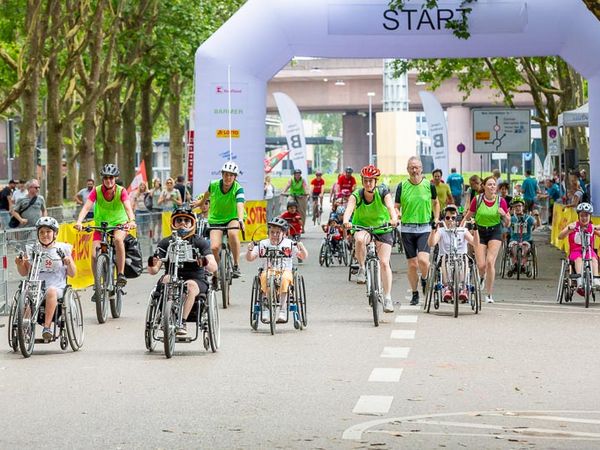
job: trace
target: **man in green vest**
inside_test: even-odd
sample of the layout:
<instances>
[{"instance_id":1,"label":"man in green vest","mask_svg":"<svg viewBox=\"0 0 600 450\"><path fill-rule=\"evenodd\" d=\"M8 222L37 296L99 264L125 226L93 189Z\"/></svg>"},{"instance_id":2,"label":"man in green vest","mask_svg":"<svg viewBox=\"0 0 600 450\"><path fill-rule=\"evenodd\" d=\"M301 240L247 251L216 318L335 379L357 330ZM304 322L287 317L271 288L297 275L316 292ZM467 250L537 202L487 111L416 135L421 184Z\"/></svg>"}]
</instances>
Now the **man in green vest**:
<instances>
[{"instance_id":1,"label":"man in green vest","mask_svg":"<svg viewBox=\"0 0 600 450\"><path fill-rule=\"evenodd\" d=\"M241 274L239 268L239 260L240 248L239 229L244 229L245 199L244 189L237 180L239 169L236 163L228 160L221 169L222 179L211 181L207 190L199 200L192 203L192 207L204 205L206 201L211 200L208 212L208 219L209 227L222 227L233 228L227 231L229 244L233 256L234 264L232 274L233 278L239 278ZM211 250L218 264L219 262L219 252L221 247L223 231L212 229L210 233Z\"/></svg>"},{"instance_id":2,"label":"man in green vest","mask_svg":"<svg viewBox=\"0 0 600 450\"><path fill-rule=\"evenodd\" d=\"M302 217L302 222L306 223L307 196L309 191L307 182L302 176L302 171L299 169L295 169L292 177L282 192L284 196L289 190L289 194L298 204L298 210Z\"/></svg>"},{"instance_id":3,"label":"man in green vest","mask_svg":"<svg viewBox=\"0 0 600 450\"><path fill-rule=\"evenodd\" d=\"M82 223L90 209L94 206L94 219L97 227L104 221L111 227L125 224L125 230L113 230L113 243L116 251L117 271L117 284L122 287L128 282L124 274L125 260L125 251L124 240L127 234L127 229L135 228L135 217L126 188L116 185L116 178L120 173L118 167L113 164L106 164L101 171L102 184L94 189L89 195L79 214L75 227L78 231L82 229ZM100 245L101 235L100 231L95 231L93 237L92 266L95 277L96 252Z\"/></svg>"},{"instance_id":4,"label":"man in green vest","mask_svg":"<svg viewBox=\"0 0 600 450\"><path fill-rule=\"evenodd\" d=\"M422 162L418 157L414 156L408 159L407 168L410 177L398 185L395 198L395 206L401 213L401 236L408 264L407 276L412 293L411 305L418 305L419 301L418 284L418 272L420 269L422 289L425 289L427 275L429 270L429 255L430 249L427 243L431 228L431 223L434 219L439 217L440 207L435 187L422 175Z\"/></svg>"}]
</instances>

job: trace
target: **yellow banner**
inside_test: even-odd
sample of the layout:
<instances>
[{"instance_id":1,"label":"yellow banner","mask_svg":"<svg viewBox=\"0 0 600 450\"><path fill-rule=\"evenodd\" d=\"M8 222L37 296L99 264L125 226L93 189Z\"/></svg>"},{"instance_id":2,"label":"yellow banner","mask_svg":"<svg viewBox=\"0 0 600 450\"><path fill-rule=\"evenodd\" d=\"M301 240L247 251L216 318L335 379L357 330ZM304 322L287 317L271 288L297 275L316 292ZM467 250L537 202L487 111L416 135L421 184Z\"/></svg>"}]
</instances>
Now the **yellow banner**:
<instances>
[{"instance_id":1,"label":"yellow banner","mask_svg":"<svg viewBox=\"0 0 600 450\"><path fill-rule=\"evenodd\" d=\"M63 242L71 244L73 247L72 255L74 260L77 272L74 278L69 277L68 282L75 289L81 289L93 285L94 281L92 270L92 244L93 232L77 231L74 227L74 223L64 223L60 225L57 240Z\"/></svg>"},{"instance_id":2,"label":"yellow banner","mask_svg":"<svg viewBox=\"0 0 600 450\"><path fill-rule=\"evenodd\" d=\"M569 224L577 221L578 217L574 208L567 208L560 204L555 203L553 210L553 223L551 231L551 243L559 249L564 251L568 256L569 248L568 237L561 239L558 238L559 233ZM594 224L600 224L600 217L596 217L591 219ZM596 249L600 248L600 240L596 239Z\"/></svg>"},{"instance_id":3,"label":"yellow banner","mask_svg":"<svg viewBox=\"0 0 600 450\"><path fill-rule=\"evenodd\" d=\"M258 201L247 201L245 204L246 219L245 224L246 241L266 239L267 235L267 201L263 200Z\"/></svg>"}]
</instances>

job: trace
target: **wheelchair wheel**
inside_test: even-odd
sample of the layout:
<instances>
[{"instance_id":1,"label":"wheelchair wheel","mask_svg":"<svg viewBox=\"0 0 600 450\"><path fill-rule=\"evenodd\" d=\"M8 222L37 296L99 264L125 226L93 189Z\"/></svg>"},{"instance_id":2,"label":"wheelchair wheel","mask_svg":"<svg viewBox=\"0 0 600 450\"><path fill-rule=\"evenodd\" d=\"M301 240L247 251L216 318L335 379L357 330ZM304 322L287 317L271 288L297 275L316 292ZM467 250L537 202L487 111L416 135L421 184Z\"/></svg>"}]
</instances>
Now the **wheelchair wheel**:
<instances>
[{"instance_id":1,"label":"wheelchair wheel","mask_svg":"<svg viewBox=\"0 0 600 450\"><path fill-rule=\"evenodd\" d=\"M166 358L170 358L173 356L175 343L175 313L172 299L164 303L164 307L162 319L163 337L164 350ZM168 288L165 285L164 294L166 297Z\"/></svg>"},{"instance_id":2,"label":"wheelchair wheel","mask_svg":"<svg viewBox=\"0 0 600 450\"><path fill-rule=\"evenodd\" d=\"M298 312L302 327L300 328L306 328L308 324L307 312L306 293L305 284L304 279L302 275L298 275L296 281L295 289L296 301L298 309Z\"/></svg>"},{"instance_id":3,"label":"wheelchair wheel","mask_svg":"<svg viewBox=\"0 0 600 450\"><path fill-rule=\"evenodd\" d=\"M534 243L532 242L530 253L532 268L532 278L537 280L538 276L538 271L537 254L537 250Z\"/></svg>"},{"instance_id":4,"label":"wheelchair wheel","mask_svg":"<svg viewBox=\"0 0 600 450\"><path fill-rule=\"evenodd\" d=\"M9 310L8 322L7 326L8 330L8 339L9 347L14 351L12 352L17 352L19 348L18 335L18 318L17 320L18 312L17 314L18 301L20 294L20 288L15 294Z\"/></svg>"},{"instance_id":5,"label":"wheelchair wheel","mask_svg":"<svg viewBox=\"0 0 600 450\"><path fill-rule=\"evenodd\" d=\"M19 345L22 355L27 358L27 357L31 356L35 342L35 329L37 322L36 317L33 317L35 313L33 308L35 307L28 294L28 289L25 288L21 291L17 309L17 323L18 333L17 333Z\"/></svg>"},{"instance_id":6,"label":"wheelchair wheel","mask_svg":"<svg viewBox=\"0 0 600 450\"><path fill-rule=\"evenodd\" d=\"M113 318L119 318L121 314L122 309L122 305L123 293L121 288L117 287L115 290L115 296L110 298L110 306L111 314Z\"/></svg>"},{"instance_id":7,"label":"wheelchair wheel","mask_svg":"<svg viewBox=\"0 0 600 450\"><path fill-rule=\"evenodd\" d=\"M462 264L457 260L453 272L453 295L454 317L457 318L459 311L459 294L460 280L461 266Z\"/></svg>"},{"instance_id":8,"label":"wheelchair wheel","mask_svg":"<svg viewBox=\"0 0 600 450\"><path fill-rule=\"evenodd\" d=\"M501 278L503 278L504 279L507 275L507 265L509 264L510 258L510 251L505 241L503 241L501 251L502 251L501 266Z\"/></svg>"},{"instance_id":9,"label":"wheelchair wheel","mask_svg":"<svg viewBox=\"0 0 600 450\"><path fill-rule=\"evenodd\" d=\"M63 305L65 316L65 322L68 341L73 351L77 351L82 347L84 340L84 324L82 308L79 296L72 288L67 287L63 299Z\"/></svg>"},{"instance_id":10,"label":"wheelchair wheel","mask_svg":"<svg viewBox=\"0 0 600 450\"><path fill-rule=\"evenodd\" d=\"M146 312L145 323L145 333L144 333L146 349L150 352L154 351L157 342L154 338L154 331L158 323L160 323L160 314L158 306L158 302L160 301L160 298L156 298L156 291L157 290L153 289L150 295Z\"/></svg>"},{"instance_id":11,"label":"wheelchair wheel","mask_svg":"<svg viewBox=\"0 0 600 450\"><path fill-rule=\"evenodd\" d=\"M352 251L352 255L350 260L348 277L348 281L352 281L352 275L356 275L358 272L359 268L359 264L353 252Z\"/></svg>"},{"instance_id":12,"label":"wheelchair wheel","mask_svg":"<svg viewBox=\"0 0 600 450\"><path fill-rule=\"evenodd\" d=\"M260 303L261 299L260 284L259 276L254 276L251 294L250 311L250 325L253 330L257 330L260 319L261 309L261 305Z\"/></svg>"},{"instance_id":13,"label":"wheelchair wheel","mask_svg":"<svg viewBox=\"0 0 600 450\"><path fill-rule=\"evenodd\" d=\"M207 302L208 324L208 331L210 346L212 353L216 352L220 346L221 333L220 328L219 312L218 310L216 294L214 290L210 289L207 294Z\"/></svg>"},{"instance_id":14,"label":"wheelchair wheel","mask_svg":"<svg viewBox=\"0 0 600 450\"><path fill-rule=\"evenodd\" d=\"M107 305L108 301L108 294L106 286L108 285L109 275L109 259L107 254L101 253L97 256L94 292L95 292L96 300L95 304L97 320L101 324L106 322L108 315L108 309Z\"/></svg>"},{"instance_id":15,"label":"wheelchair wheel","mask_svg":"<svg viewBox=\"0 0 600 450\"><path fill-rule=\"evenodd\" d=\"M328 267L332 264L333 260L331 249L329 244L326 244L325 248L324 257L325 266Z\"/></svg>"},{"instance_id":16,"label":"wheelchair wheel","mask_svg":"<svg viewBox=\"0 0 600 450\"><path fill-rule=\"evenodd\" d=\"M327 242L325 241L322 242L319 253L319 262L320 266L323 266L325 264L326 252L327 246Z\"/></svg>"}]
</instances>

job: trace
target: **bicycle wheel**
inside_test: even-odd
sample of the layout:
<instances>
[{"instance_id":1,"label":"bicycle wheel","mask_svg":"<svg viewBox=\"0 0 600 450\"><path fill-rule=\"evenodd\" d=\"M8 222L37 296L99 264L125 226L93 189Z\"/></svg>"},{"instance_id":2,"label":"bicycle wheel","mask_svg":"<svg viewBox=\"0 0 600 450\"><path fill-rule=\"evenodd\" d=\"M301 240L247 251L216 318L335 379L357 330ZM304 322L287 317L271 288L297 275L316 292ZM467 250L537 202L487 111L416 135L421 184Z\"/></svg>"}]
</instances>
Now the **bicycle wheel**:
<instances>
[{"instance_id":1,"label":"bicycle wheel","mask_svg":"<svg viewBox=\"0 0 600 450\"><path fill-rule=\"evenodd\" d=\"M110 297L110 306L111 314L113 318L119 318L121 314L123 297L123 292L120 287L116 287L114 297Z\"/></svg>"},{"instance_id":2,"label":"bicycle wheel","mask_svg":"<svg viewBox=\"0 0 600 450\"><path fill-rule=\"evenodd\" d=\"M326 246L325 253L325 266L328 267L333 263L333 259L330 245L329 244Z\"/></svg>"},{"instance_id":3,"label":"bicycle wheel","mask_svg":"<svg viewBox=\"0 0 600 450\"><path fill-rule=\"evenodd\" d=\"M18 340L20 349L22 354L25 358L31 356L35 342L35 335L36 317L34 317L37 311L34 311L35 305L29 297L27 288L24 288L21 292L18 304L17 313Z\"/></svg>"},{"instance_id":4,"label":"bicycle wheel","mask_svg":"<svg viewBox=\"0 0 600 450\"><path fill-rule=\"evenodd\" d=\"M106 322L108 314L108 294L106 286L107 286L109 278L109 259L107 254L102 253L97 256L95 279L94 289L96 298L95 306L97 319L100 324L102 324Z\"/></svg>"},{"instance_id":5,"label":"bicycle wheel","mask_svg":"<svg viewBox=\"0 0 600 450\"><path fill-rule=\"evenodd\" d=\"M174 352L175 338L175 314L172 300L167 300L165 303L163 299L163 314L162 318L163 338L164 350L166 358L171 358ZM165 291L164 296L167 296L167 292L169 289L166 285L164 291Z\"/></svg>"},{"instance_id":6,"label":"bicycle wheel","mask_svg":"<svg viewBox=\"0 0 600 450\"><path fill-rule=\"evenodd\" d=\"M432 261L429 266L426 285L424 294L425 298L423 309L428 313L430 312L432 300L433 300L436 282L436 269L437 265L435 261Z\"/></svg>"},{"instance_id":7,"label":"bicycle wheel","mask_svg":"<svg viewBox=\"0 0 600 450\"><path fill-rule=\"evenodd\" d=\"M227 252L225 249L221 249L220 253L219 268L219 278L222 297L222 304L224 309L228 308L229 302L230 287L227 272Z\"/></svg>"},{"instance_id":8,"label":"bicycle wheel","mask_svg":"<svg viewBox=\"0 0 600 450\"><path fill-rule=\"evenodd\" d=\"M213 353L217 351L220 346L221 333L220 326L219 313L217 303L216 292L209 288L207 295L208 331L209 339L211 350Z\"/></svg>"},{"instance_id":9,"label":"bicycle wheel","mask_svg":"<svg viewBox=\"0 0 600 450\"><path fill-rule=\"evenodd\" d=\"M257 330L260 319L261 308L260 303L260 284L259 277L255 276L253 279L252 291L251 291L250 314L250 325L253 330Z\"/></svg>"},{"instance_id":10,"label":"bicycle wheel","mask_svg":"<svg viewBox=\"0 0 600 450\"><path fill-rule=\"evenodd\" d=\"M517 246L516 253L516 266L517 272L516 277L517 275L517 280L520 280L520 277L522 269L522 247L519 243Z\"/></svg>"},{"instance_id":11,"label":"bicycle wheel","mask_svg":"<svg viewBox=\"0 0 600 450\"><path fill-rule=\"evenodd\" d=\"M379 265L377 259L370 259L367 263L367 282L369 299L369 303L372 308L374 325L376 328L379 324L379 298L380 294L379 277Z\"/></svg>"},{"instance_id":12,"label":"bicycle wheel","mask_svg":"<svg viewBox=\"0 0 600 450\"><path fill-rule=\"evenodd\" d=\"M589 305L592 287L592 274L590 264L587 260L584 264L583 273L583 283L585 303L585 308L589 308Z\"/></svg>"},{"instance_id":13,"label":"bicycle wheel","mask_svg":"<svg viewBox=\"0 0 600 450\"><path fill-rule=\"evenodd\" d=\"M145 321L145 331L144 333L146 349L150 352L154 351L157 342L154 338L155 325L160 322L158 303L159 299L155 297L155 291L154 288L150 295L146 312Z\"/></svg>"},{"instance_id":14,"label":"bicycle wheel","mask_svg":"<svg viewBox=\"0 0 600 450\"><path fill-rule=\"evenodd\" d=\"M277 320L276 316L277 294L276 289L274 281L274 276L271 276L268 284L268 288L267 305L269 309L270 320L269 325L270 323L270 331L273 336L276 330L276 320Z\"/></svg>"},{"instance_id":15,"label":"bicycle wheel","mask_svg":"<svg viewBox=\"0 0 600 450\"><path fill-rule=\"evenodd\" d=\"M472 310L475 314L478 314L480 307L480 301L481 301L479 285L478 274L474 263L471 262L470 279L470 286L469 286L471 306Z\"/></svg>"},{"instance_id":16,"label":"bicycle wheel","mask_svg":"<svg viewBox=\"0 0 600 450\"><path fill-rule=\"evenodd\" d=\"M298 275L297 280L296 288L296 300L301 322L303 328L306 328L308 324L307 311L306 295L306 291L304 279L302 275Z\"/></svg>"},{"instance_id":17,"label":"bicycle wheel","mask_svg":"<svg viewBox=\"0 0 600 450\"><path fill-rule=\"evenodd\" d=\"M77 351L82 347L84 339L84 324L82 308L79 295L69 287L65 291L63 301L63 305L65 313L65 322L69 344L73 351Z\"/></svg>"},{"instance_id":18,"label":"bicycle wheel","mask_svg":"<svg viewBox=\"0 0 600 450\"><path fill-rule=\"evenodd\" d=\"M457 318L459 310L459 298L460 278L459 278L461 271L461 264L458 259L455 263L453 270L453 295L454 317Z\"/></svg>"}]
</instances>

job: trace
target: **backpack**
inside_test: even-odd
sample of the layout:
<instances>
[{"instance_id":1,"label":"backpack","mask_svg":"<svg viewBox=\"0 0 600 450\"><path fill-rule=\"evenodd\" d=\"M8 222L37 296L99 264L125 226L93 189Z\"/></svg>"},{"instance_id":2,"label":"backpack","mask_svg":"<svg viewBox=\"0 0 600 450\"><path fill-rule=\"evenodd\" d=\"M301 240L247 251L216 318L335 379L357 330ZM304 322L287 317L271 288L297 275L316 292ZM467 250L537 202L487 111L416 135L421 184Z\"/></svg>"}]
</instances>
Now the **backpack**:
<instances>
[{"instance_id":1,"label":"backpack","mask_svg":"<svg viewBox=\"0 0 600 450\"><path fill-rule=\"evenodd\" d=\"M131 235L127 235L124 241L126 255L124 273L127 278L136 278L140 276L143 270L143 262L141 248L138 240Z\"/></svg>"}]
</instances>

